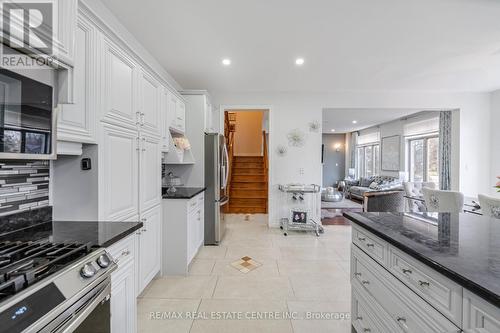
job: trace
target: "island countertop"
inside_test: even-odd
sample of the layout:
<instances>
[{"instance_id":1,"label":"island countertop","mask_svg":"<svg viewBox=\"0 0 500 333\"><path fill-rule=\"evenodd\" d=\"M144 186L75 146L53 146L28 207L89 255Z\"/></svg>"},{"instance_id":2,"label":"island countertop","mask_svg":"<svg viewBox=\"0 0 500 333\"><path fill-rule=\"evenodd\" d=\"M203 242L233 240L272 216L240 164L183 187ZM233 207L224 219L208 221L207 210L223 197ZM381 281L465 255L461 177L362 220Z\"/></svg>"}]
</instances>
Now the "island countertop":
<instances>
[{"instance_id":1,"label":"island countertop","mask_svg":"<svg viewBox=\"0 0 500 333\"><path fill-rule=\"evenodd\" d=\"M498 307L500 307L500 220L466 213L457 214L443 213L352 213L344 213L345 217L423 263L444 275Z\"/></svg>"}]
</instances>

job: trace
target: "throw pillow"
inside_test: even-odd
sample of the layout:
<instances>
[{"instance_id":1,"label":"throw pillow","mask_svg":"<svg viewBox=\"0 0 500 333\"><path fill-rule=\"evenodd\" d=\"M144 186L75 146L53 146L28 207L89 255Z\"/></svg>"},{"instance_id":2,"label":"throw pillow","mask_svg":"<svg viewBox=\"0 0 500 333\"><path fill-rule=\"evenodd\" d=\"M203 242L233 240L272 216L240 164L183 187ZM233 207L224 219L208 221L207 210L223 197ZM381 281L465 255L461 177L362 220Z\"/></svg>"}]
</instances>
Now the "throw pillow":
<instances>
[{"instance_id":1,"label":"throw pillow","mask_svg":"<svg viewBox=\"0 0 500 333\"><path fill-rule=\"evenodd\" d=\"M372 182L373 181L369 178L361 178L360 182L360 186L363 187L369 187Z\"/></svg>"},{"instance_id":2,"label":"throw pillow","mask_svg":"<svg viewBox=\"0 0 500 333\"><path fill-rule=\"evenodd\" d=\"M369 188L373 190L377 190L379 186L379 184L378 183L374 181L375 182L372 182L369 186Z\"/></svg>"}]
</instances>

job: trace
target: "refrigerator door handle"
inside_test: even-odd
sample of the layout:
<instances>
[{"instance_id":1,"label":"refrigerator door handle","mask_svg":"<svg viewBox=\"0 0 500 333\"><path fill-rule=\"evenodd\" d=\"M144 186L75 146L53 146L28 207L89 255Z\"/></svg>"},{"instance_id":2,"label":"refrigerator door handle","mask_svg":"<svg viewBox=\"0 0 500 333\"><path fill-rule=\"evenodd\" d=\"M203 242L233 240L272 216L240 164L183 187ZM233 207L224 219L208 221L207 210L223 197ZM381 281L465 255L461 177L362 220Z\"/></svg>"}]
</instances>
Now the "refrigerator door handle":
<instances>
[{"instance_id":1,"label":"refrigerator door handle","mask_svg":"<svg viewBox=\"0 0 500 333\"><path fill-rule=\"evenodd\" d=\"M224 148L225 160L226 160L225 164L225 168L224 185L224 189L226 189L228 184L229 170L229 160L227 146L225 142L224 144Z\"/></svg>"}]
</instances>

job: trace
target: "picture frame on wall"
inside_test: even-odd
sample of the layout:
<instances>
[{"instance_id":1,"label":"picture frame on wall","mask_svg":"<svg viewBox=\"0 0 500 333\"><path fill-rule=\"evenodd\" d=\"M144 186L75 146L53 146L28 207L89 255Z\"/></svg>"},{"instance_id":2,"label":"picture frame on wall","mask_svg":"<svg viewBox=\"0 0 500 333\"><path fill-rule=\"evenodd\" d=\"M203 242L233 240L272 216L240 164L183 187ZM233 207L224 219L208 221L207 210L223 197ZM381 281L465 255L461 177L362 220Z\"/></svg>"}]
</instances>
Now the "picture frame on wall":
<instances>
[{"instance_id":1,"label":"picture frame on wall","mask_svg":"<svg viewBox=\"0 0 500 333\"><path fill-rule=\"evenodd\" d=\"M390 136L382 138L381 143L381 171L400 171L400 164L401 142L401 135L393 135L395 136Z\"/></svg>"}]
</instances>

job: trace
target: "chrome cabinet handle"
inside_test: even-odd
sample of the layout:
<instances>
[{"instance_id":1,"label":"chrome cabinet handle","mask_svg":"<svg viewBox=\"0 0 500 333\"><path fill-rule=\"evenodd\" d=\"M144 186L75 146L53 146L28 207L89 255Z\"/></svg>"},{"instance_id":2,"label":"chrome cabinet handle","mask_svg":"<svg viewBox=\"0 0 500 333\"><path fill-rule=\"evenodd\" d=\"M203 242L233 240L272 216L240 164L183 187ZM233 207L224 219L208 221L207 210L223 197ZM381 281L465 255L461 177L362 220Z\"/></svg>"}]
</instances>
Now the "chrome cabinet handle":
<instances>
[{"instance_id":1,"label":"chrome cabinet handle","mask_svg":"<svg viewBox=\"0 0 500 333\"><path fill-rule=\"evenodd\" d=\"M397 322L401 322L406 323L406 318L404 317L398 317L396 318Z\"/></svg>"},{"instance_id":2,"label":"chrome cabinet handle","mask_svg":"<svg viewBox=\"0 0 500 333\"><path fill-rule=\"evenodd\" d=\"M366 332L371 332L371 329L369 328L364 328L363 331Z\"/></svg>"},{"instance_id":3,"label":"chrome cabinet handle","mask_svg":"<svg viewBox=\"0 0 500 333\"><path fill-rule=\"evenodd\" d=\"M353 274L355 275L353 276L362 276L362 273L357 272Z\"/></svg>"},{"instance_id":4,"label":"chrome cabinet handle","mask_svg":"<svg viewBox=\"0 0 500 333\"><path fill-rule=\"evenodd\" d=\"M140 120L140 113L138 110L136 113L136 125L141 125Z\"/></svg>"},{"instance_id":5,"label":"chrome cabinet handle","mask_svg":"<svg viewBox=\"0 0 500 333\"><path fill-rule=\"evenodd\" d=\"M144 222L148 221L147 220L146 218L143 218L139 221Z\"/></svg>"},{"instance_id":6,"label":"chrome cabinet handle","mask_svg":"<svg viewBox=\"0 0 500 333\"><path fill-rule=\"evenodd\" d=\"M371 283L367 280L363 280L361 283L364 285L367 285Z\"/></svg>"},{"instance_id":7,"label":"chrome cabinet handle","mask_svg":"<svg viewBox=\"0 0 500 333\"><path fill-rule=\"evenodd\" d=\"M405 274L412 274L412 270L408 269L404 269L403 267L402 272Z\"/></svg>"},{"instance_id":8,"label":"chrome cabinet handle","mask_svg":"<svg viewBox=\"0 0 500 333\"><path fill-rule=\"evenodd\" d=\"M363 237L364 238L359 237L358 240L360 241L364 241L367 239Z\"/></svg>"},{"instance_id":9,"label":"chrome cabinet handle","mask_svg":"<svg viewBox=\"0 0 500 333\"><path fill-rule=\"evenodd\" d=\"M146 138L142 138L143 145L142 146L142 150L143 152L146 151L145 145L146 141Z\"/></svg>"},{"instance_id":10,"label":"chrome cabinet handle","mask_svg":"<svg viewBox=\"0 0 500 333\"><path fill-rule=\"evenodd\" d=\"M136 234L137 235L141 235L141 231L137 231Z\"/></svg>"},{"instance_id":11,"label":"chrome cabinet handle","mask_svg":"<svg viewBox=\"0 0 500 333\"><path fill-rule=\"evenodd\" d=\"M368 247L374 247L374 244L373 243L369 243L365 245Z\"/></svg>"},{"instance_id":12,"label":"chrome cabinet handle","mask_svg":"<svg viewBox=\"0 0 500 333\"><path fill-rule=\"evenodd\" d=\"M139 149L140 143L140 139L138 136L136 139L136 150L139 151L140 147Z\"/></svg>"},{"instance_id":13,"label":"chrome cabinet handle","mask_svg":"<svg viewBox=\"0 0 500 333\"><path fill-rule=\"evenodd\" d=\"M358 316L357 318L356 316L356 320L363 320L363 317L362 316Z\"/></svg>"},{"instance_id":14,"label":"chrome cabinet handle","mask_svg":"<svg viewBox=\"0 0 500 333\"><path fill-rule=\"evenodd\" d=\"M430 283L426 281L419 280L418 283L419 281L420 286L428 286L426 287L430 286Z\"/></svg>"},{"instance_id":15,"label":"chrome cabinet handle","mask_svg":"<svg viewBox=\"0 0 500 333\"><path fill-rule=\"evenodd\" d=\"M147 232L147 230L148 229L144 228L140 231L145 232Z\"/></svg>"},{"instance_id":16,"label":"chrome cabinet handle","mask_svg":"<svg viewBox=\"0 0 500 333\"><path fill-rule=\"evenodd\" d=\"M141 125L142 126L144 126L144 120L145 114L146 113L142 112L140 113Z\"/></svg>"}]
</instances>

